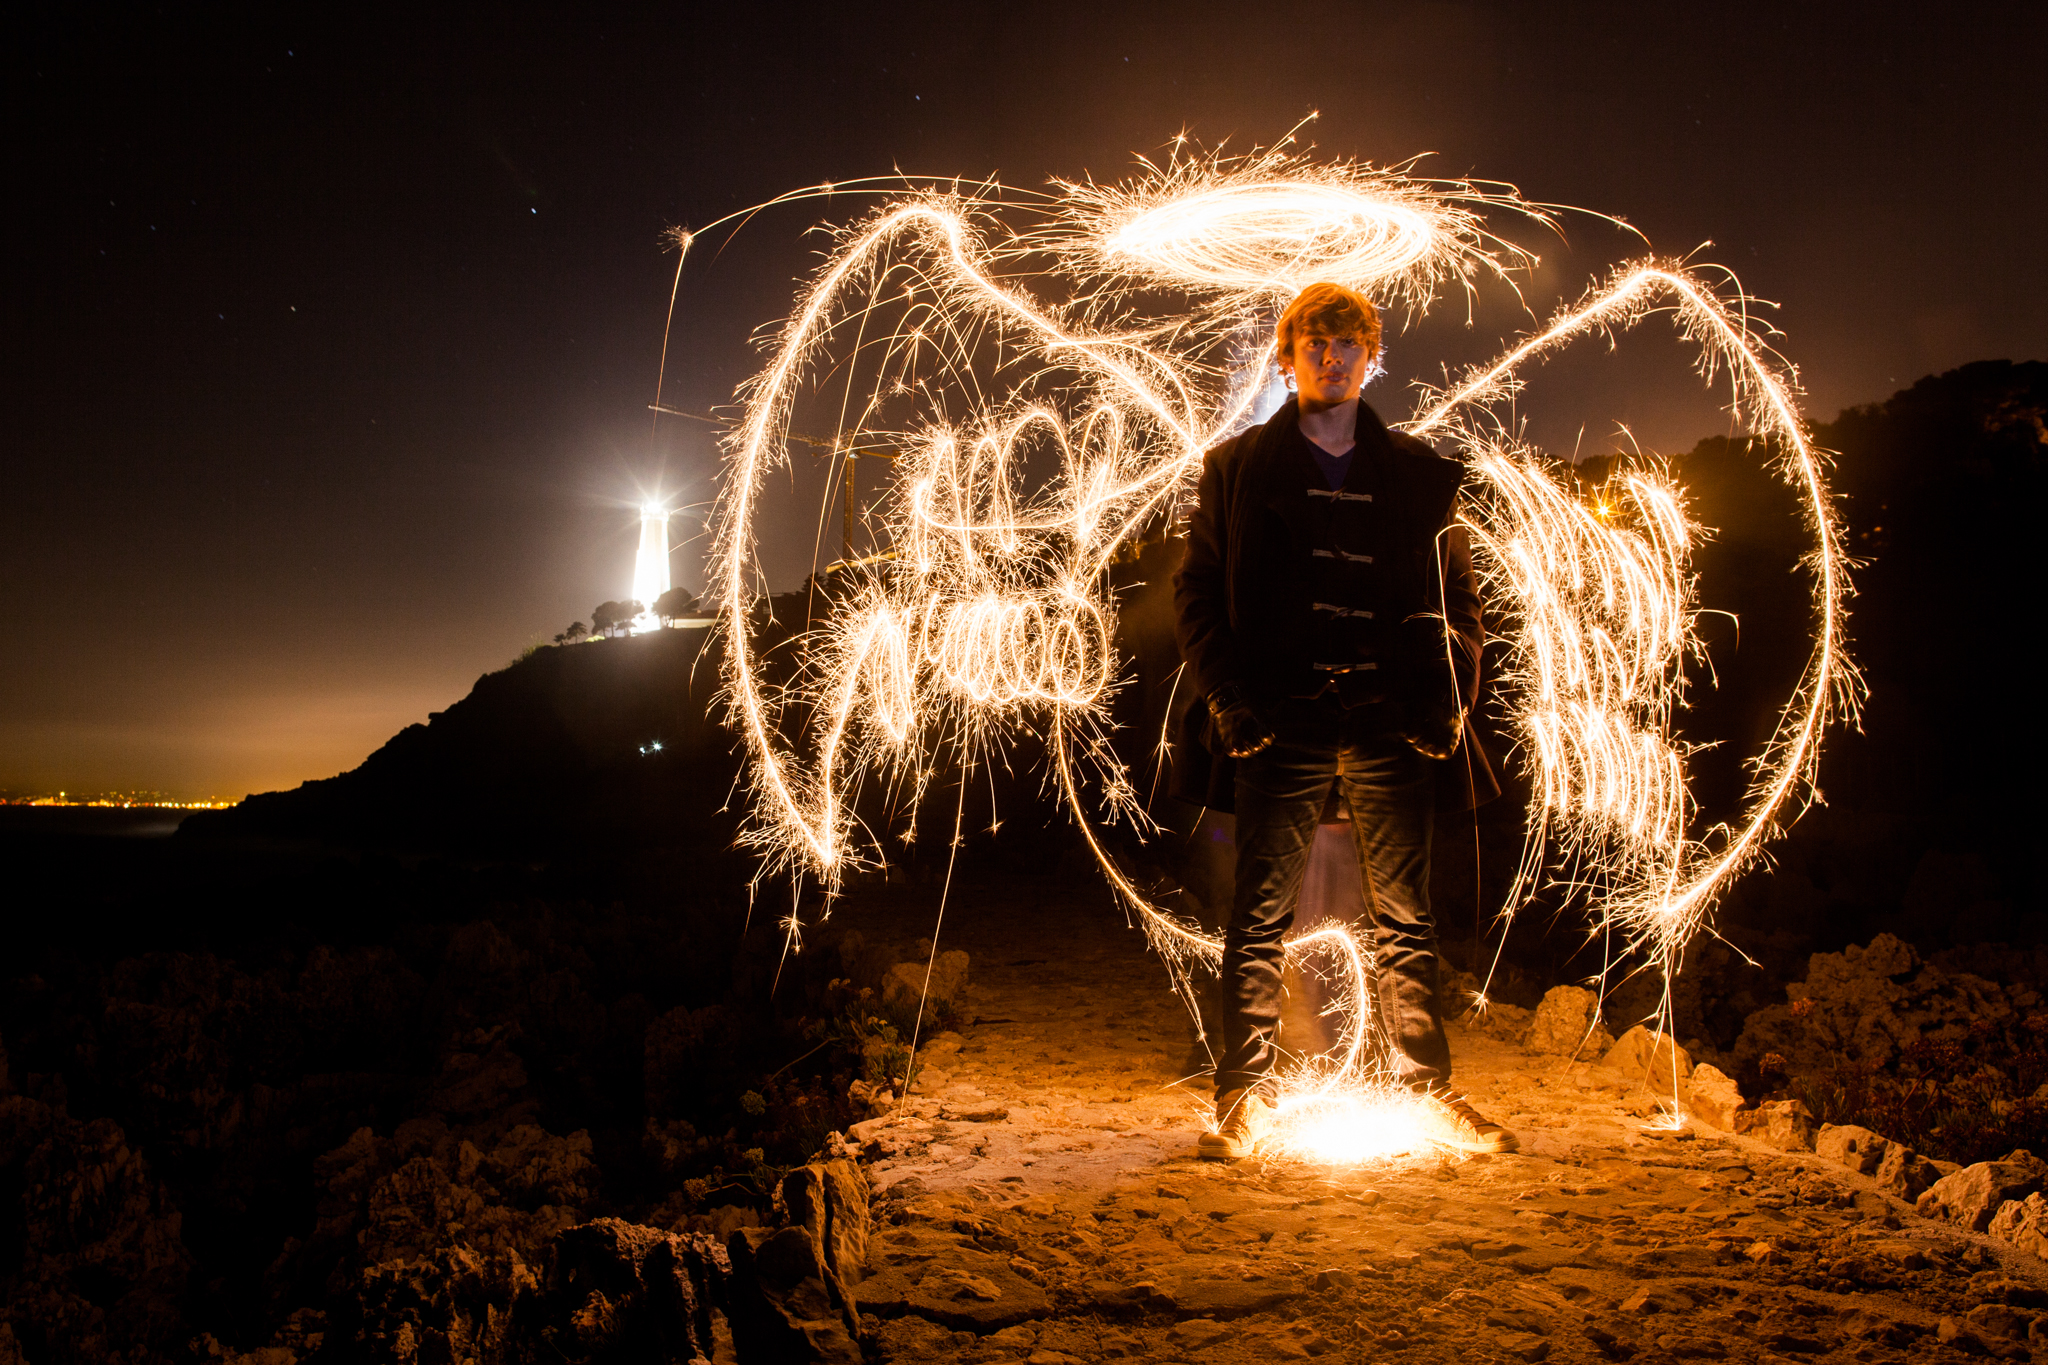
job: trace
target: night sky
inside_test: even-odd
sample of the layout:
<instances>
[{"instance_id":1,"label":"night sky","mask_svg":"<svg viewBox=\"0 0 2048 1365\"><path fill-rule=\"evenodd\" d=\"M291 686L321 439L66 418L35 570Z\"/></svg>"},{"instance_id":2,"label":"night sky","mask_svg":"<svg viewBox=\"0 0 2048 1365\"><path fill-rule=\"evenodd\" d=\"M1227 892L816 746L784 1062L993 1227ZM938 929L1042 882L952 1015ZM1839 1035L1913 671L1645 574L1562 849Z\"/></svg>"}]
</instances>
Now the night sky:
<instances>
[{"instance_id":1,"label":"night sky","mask_svg":"<svg viewBox=\"0 0 2048 1365\"><path fill-rule=\"evenodd\" d=\"M1726 263L1768 300L1820 418L1973 359L2048 356L2040 59L2048 34L2038 8L1779 4L1747 6L1221 5L647 7L638 18L564 18L497 7L468 14L103 9L16 16L7 43L12 276L0 524L0 791L143 789L228 798L334 773L628 585L642 493L706 501L716 477L713 428L649 418L673 264L659 237L805 184L901 169L1041 186L1049 176L1116 178L1178 134L1249 149L1320 111L1303 134L1326 154L1389 162L1435 152L1423 169L1515 181L1529 197L1625 215L1659 251ZM723 403L752 367L751 331L781 314L820 245L804 229L869 207L850 198L765 214L721 252L700 248L684 278L665 399L698 412ZM1681 449L1728 426L1662 330L1613 361L1574 360L1524 399L1534 432L1555 444L1608 442L1619 420L1648 448ZM1394 337L1389 375L1369 395L1388 416L1406 414L1405 381L1481 354L1517 317L1489 302L1468 332L1460 305ZM1530 286L1541 312L1641 243L1579 217ZM771 585L791 587L809 564L809 525L771 545ZM677 554L677 577L699 586L701 556Z\"/></svg>"}]
</instances>

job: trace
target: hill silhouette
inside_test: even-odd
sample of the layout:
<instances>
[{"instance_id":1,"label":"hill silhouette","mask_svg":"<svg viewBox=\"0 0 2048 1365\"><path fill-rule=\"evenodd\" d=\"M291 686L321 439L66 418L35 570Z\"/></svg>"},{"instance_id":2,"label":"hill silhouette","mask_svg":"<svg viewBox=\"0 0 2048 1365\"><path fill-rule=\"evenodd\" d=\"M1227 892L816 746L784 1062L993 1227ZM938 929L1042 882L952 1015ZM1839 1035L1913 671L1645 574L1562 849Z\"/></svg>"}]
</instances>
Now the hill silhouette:
<instances>
[{"instance_id":1,"label":"hill silhouette","mask_svg":"<svg viewBox=\"0 0 2048 1365\"><path fill-rule=\"evenodd\" d=\"M1831 734L1819 770L1825 804L1808 812L1774 850L1776 870L1738 885L1730 910L1738 919L1832 949L1886 929L1926 948L1990 939L2039 941L2042 874L2032 853L2039 821L2040 725L2027 714L2025 627L2036 581L2043 456L2048 447L2048 363L1985 361L1921 380L1882 403L1854 408L1812 428L1816 442L1837 454L1832 478L1850 552L1858 557L1848 643L1869 687L1860 730ZM1723 750L1700 760L1708 809L1732 814L1741 757L1757 752L1805 659L1806 580L1791 575L1808 542L1785 492L1753 473L1761 463L1745 441L1704 440L1679 462L1700 519L1721 529L1696 560L1710 599L1740 617L1740 642L1725 621L1707 620L1720 687L1696 690L1686 729L1726 738Z\"/></svg>"},{"instance_id":2,"label":"hill silhouette","mask_svg":"<svg viewBox=\"0 0 2048 1365\"><path fill-rule=\"evenodd\" d=\"M352 771L282 792L264 793L180 827L179 839L290 841L533 859L569 852L601 856L606 848L730 843L732 827L719 816L738 771L734 737L710 718L719 669L705 629L670 630L537 649L505 669L483 675L464 699L400 731Z\"/></svg>"},{"instance_id":3,"label":"hill silhouette","mask_svg":"<svg viewBox=\"0 0 2048 1365\"><path fill-rule=\"evenodd\" d=\"M2048 363L1985 361L1959 368L1813 427L1817 442L1838 455L1833 479L1850 549L1859 558L1849 637L1870 689L1861 731L1831 735L1819 775L1827 804L1808 812L1774 851L1777 866L1738 885L1726 913L1802 956L1889 929L1925 947L1990 938L2034 941L2042 881L2031 852L2040 730L1993 685L2025 677L2021 651L2048 418ZM740 775L737 739L709 714L719 666L709 632L689 629L541 649L478 682L468 697L394 737L354 771L188 819L179 838L297 840L532 858L678 844L725 849L737 827L726 805ZM1795 499L1751 441L1711 437L1673 461L1711 538L1697 553L1712 671L1699 670L1680 726L1688 739L1719 742L1693 759L1707 819L1737 816L1749 758L1762 748L1809 655L1810 599L1799 565L1811 546ZM1122 648L1135 676L1115 701L1121 743L1144 784L1176 663L1167 588L1179 545L1169 540L1115 570ZM996 784L970 791L965 829L987 829L991 802L1007 823L1000 841L975 840L1002 860L1059 857L1066 823L1045 798L1027 753ZM1521 823L1514 791L1485 814L1481 835L1503 875ZM801 591L774 599L775 634L795 629L819 599ZM1177 830L1193 823L1158 794L1154 811ZM951 829L926 831L915 844L943 849Z\"/></svg>"}]
</instances>

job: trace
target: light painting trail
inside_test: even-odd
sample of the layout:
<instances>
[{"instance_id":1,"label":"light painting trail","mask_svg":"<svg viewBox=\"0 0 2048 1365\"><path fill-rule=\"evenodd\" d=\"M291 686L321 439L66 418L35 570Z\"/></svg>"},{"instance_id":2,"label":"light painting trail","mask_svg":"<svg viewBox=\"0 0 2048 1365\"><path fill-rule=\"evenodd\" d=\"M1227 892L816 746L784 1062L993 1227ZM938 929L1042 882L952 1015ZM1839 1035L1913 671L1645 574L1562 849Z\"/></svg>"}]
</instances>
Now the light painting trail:
<instances>
[{"instance_id":1,"label":"light painting trail","mask_svg":"<svg viewBox=\"0 0 2048 1365\"><path fill-rule=\"evenodd\" d=\"M748 746L752 814L745 835L769 874L816 878L832 893L848 870L885 862L881 837L853 814L864 781L884 782L912 813L947 762L966 774L1027 732L1044 736L1053 783L1112 886L1193 1006L1193 971L1218 964L1221 940L1158 906L1102 843L1101 826L1152 828L1128 771L1109 743L1106 707L1121 677L1107 569L1119 551L1163 530L1191 492L1204 450L1248 424L1272 366L1269 320L1302 284L1329 279L1422 311L1445 284L1506 283L1533 259L1486 230L1487 213L1549 221L1511 190L1273 152L1232 159L1177 155L1123 185L1066 184L1022 209L998 190L912 186L841 235L742 396L744 411L728 439L707 594L721 613L731 718ZM1503 915L1511 917L1549 871L1585 893L1595 932L1610 930L1671 976L1723 890L1807 798L1825 725L1853 709L1856 685L1839 630L1848 580L1819 455L1805 438L1786 370L1748 327L1741 297L1722 297L1697 274L1655 262L1626 267L1546 327L1425 402L1406 430L1459 447L1469 468L1465 503L1491 611L1510 624L1513 666L1501 681L1536 796L1523 863ZM1649 465L1620 477L1618 505L1589 509L1543 456L1509 443L1491 406L1523 387L1527 370L1576 340L1627 330L1659 308L1673 312L1707 376L1727 375L1737 416L1775 452L1814 533L1814 655L1757 772L1741 827L1697 832L1672 712L1697 643L1684 490ZM830 617L771 670L756 639L758 523L765 478L788 463L792 412L834 382L838 451L893 450L895 478L872 521L886 552L839 566ZM1380 1082L1387 1043L1372 1010L1370 953L1342 925L1297 931L1290 958L1333 983L1339 1043L1284 1073L1276 1149L1348 1162L1450 1141ZM1036 274L1070 290L1052 303L1022 288ZM1182 299L1177 313L1144 314L1163 289Z\"/></svg>"}]
</instances>

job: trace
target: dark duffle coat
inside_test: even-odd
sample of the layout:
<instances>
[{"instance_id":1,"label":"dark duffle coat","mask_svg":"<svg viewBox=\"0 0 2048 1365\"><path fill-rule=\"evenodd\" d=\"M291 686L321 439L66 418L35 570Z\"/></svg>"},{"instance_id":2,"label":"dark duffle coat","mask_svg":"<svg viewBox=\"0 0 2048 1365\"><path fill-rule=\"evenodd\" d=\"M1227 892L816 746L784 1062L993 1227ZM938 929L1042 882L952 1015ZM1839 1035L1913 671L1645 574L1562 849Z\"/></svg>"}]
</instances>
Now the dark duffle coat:
<instances>
[{"instance_id":1,"label":"dark duffle coat","mask_svg":"<svg viewBox=\"0 0 2048 1365\"><path fill-rule=\"evenodd\" d=\"M1192 698L1177 737L1173 790L1184 799L1227 812L1234 804L1235 762L1220 750L1203 698L1221 686L1235 683L1258 704L1298 693L1302 680L1284 672L1299 655L1297 614L1289 610L1311 570L1307 478L1315 469L1297 456L1299 408L1291 397L1268 421L1220 444L1206 454L1182 565L1175 577L1176 634L1187 672L1182 684ZM1359 456L1375 455L1379 478L1374 491L1393 529L1385 591L1396 627L1382 639L1386 653L1373 674L1338 678L1340 697L1363 700L1363 679L1404 718L1455 705L1469 712L1478 698L1483 632L1482 611L1467 532L1453 517L1463 470L1417 438L1389 430L1370 406L1361 401L1355 438ZM1500 794L1492 765L1466 725L1466 740L1442 767L1437 784L1439 809L1469 809Z\"/></svg>"}]
</instances>

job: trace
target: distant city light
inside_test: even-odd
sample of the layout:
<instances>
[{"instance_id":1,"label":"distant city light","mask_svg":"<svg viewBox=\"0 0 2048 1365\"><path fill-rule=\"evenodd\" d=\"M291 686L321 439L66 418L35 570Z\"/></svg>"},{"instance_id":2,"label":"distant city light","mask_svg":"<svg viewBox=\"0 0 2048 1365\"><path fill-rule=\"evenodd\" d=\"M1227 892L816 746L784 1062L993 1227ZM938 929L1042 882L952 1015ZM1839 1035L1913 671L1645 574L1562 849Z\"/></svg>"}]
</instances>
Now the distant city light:
<instances>
[{"instance_id":1,"label":"distant city light","mask_svg":"<svg viewBox=\"0 0 2048 1365\"><path fill-rule=\"evenodd\" d=\"M239 804L238 800L214 798L182 801L170 799L155 793L106 793L89 796L73 796L61 790L56 796L45 795L15 798L0 797L0 806L69 807L200 810L224 809Z\"/></svg>"}]
</instances>

